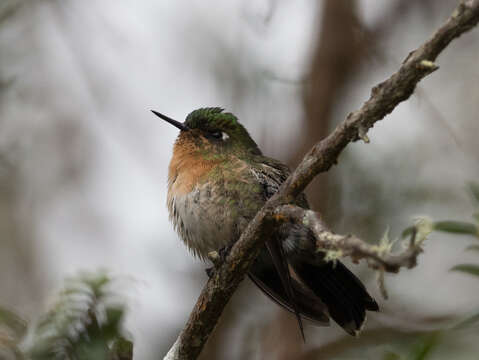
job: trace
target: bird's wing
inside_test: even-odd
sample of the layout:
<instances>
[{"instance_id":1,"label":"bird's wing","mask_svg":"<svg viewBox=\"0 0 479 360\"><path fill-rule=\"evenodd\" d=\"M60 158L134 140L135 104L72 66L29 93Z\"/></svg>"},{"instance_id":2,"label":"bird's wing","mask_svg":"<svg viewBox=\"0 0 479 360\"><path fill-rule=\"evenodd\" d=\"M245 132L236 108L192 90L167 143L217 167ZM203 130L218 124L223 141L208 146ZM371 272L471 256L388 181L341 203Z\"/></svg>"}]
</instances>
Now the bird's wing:
<instances>
[{"instance_id":1,"label":"bird's wing","mask_svg":"<svg viewBox=\"0 0 479 360\"><path fill-rule=\"evenodd\" d=\"M264 188L264 196L266 200L276 193L281 185L287 178L291 172L288 166L277 160L262 156L258 156L256 162L259 166L254 169L258 177ZM300 194L295 202L299 207L308 208L310 207L304 194Z\"/></svg>"},{"instance_id":2,"label":"bird's wing","mask_svg":"<svg viewBox=\"0 0 479 360\"><path fill-rule=\"evenodd\" d=\"M304 317L312 320L318 324L328 324L329 320L326 307L317 296L310 292L308 294L304 287L297 281L292 278L288 257L284 254L283 240L284 236L279 231L266 240L266 245L267 251L263 250L262 254L250 272L250 277L257 286L266 294L276 302L296 315L301 333L304 339L303 327L301 317ZM252 170L256 180L260 183L263 188L263 195L265 201L277 191L289 174L289 169L281 163L273 159L261 157L260 161L257 162L258 165ZM303 205L307 206L305 200Z\"/></svg>"},{"instance_id":3,"label":"bird's wing","mask_svg":"<svg viewBox=\"0 0 479 360\"><path fill-rule=\"evenodd\" d=\"M263 275L263 284L256 282L260 288L277 302L294 313L316 320L329 315L350 334L355 335L359 332L363 325L366 317L366 310L373 311L378 311L378 306L374 299L370 296L361 281L340 262L326 262L322 259L324 254L314 251L315 238L310 230L299 224L283 224L277 228L277 235L267 242L270 258L270 265L258 270L253 267L253 274L257 276L263 272L268 273L267 277ZM256 176L264 188L265 200L273 195L279 188L289 174L288 167L273 159L263 158L263 162ZM296 292L295 285L297 281L291 278L291 268L298 280L314 297L309 296L307 305L299 300L307 299ZM308 208L306 199L303 194L296 200L296 204L301 207ZM320 306L311 313L308 307L312 307L316 300ZM260 262L268 264L264 254ZM278 251L278 243L284 251Z\"/></svg>"}]
</instances>

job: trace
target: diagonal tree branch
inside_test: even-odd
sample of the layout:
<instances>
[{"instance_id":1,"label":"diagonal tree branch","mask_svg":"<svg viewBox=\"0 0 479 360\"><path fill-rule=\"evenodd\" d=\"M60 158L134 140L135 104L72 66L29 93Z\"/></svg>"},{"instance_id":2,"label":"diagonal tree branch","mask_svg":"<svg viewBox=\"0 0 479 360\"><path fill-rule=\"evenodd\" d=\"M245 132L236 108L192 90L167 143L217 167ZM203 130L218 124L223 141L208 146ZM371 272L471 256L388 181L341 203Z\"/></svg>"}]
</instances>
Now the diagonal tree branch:
<instances>
[{"instance_id":1,"label":"diagonal tree branch","mask_svg":"<svg viewBox=\"0 0 479 360\"><path fill-rule=\"evenodd\" d=\"M386 80L373 88L370 97L359 110L353 112L326 138L314 146L306 155L300 164L292 173L274 196L270 198L250 223L239 239L234 245L223 263L215 272L203 289L187 323L174 344L164 359L169 360L196 359L214 328L224 308L256 257L264 241L275 225L278 214L272 216L278 206L292 203L318 173L326 171L335 164L340 153L350 142L362 139L368 143L367 131L378 121L385 117L401 102L407 99L413 92L417 83L438 68L433 62L451 41L475 26L479 20L479 0L462 0L449 18L433 35L429 40L408 55L396 73Z\"/></svg>"}]
</instances>

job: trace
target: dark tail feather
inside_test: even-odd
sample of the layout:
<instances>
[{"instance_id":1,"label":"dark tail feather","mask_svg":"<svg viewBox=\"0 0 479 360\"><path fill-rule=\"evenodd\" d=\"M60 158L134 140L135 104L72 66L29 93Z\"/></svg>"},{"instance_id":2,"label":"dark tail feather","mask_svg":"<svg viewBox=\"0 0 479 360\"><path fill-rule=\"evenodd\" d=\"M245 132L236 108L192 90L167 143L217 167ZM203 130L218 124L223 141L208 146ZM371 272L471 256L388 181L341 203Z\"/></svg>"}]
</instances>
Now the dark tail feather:
<instances>
[{"instance_id":1,"label":"dark tail feather","mask_svg":"<svg viewBox=\"0 0 479 360\"><path fill-rule=\"evenodd\" d=\"M327 314L327 307L315 295L305 291L301 285L296 280L292 279L292 285L296 300L298 309L301 317L310 321L319 326L329 326L329 318ZM278 276L274 271L266 280L263 276L259 277L251 271L248 275L255 285L256 285L273 301L285 309L294 314L296 312L288 300L288 296L284 290L281 280L279 278L273 279Z\"/></svg>"},{"instance_id":2,"label":"dark tail feather","mask_svg":"<svg viewBox=\"0 0 479 360\"><path fill-rule=\"evenodd\" d=\"M327 314L327 307L312 291L306 288L293 278L289 280L292 288L293 296L295 300L295 304L291 304L291 294L288 293L284 285L284 280L280 277L269 253L264 249L249 271L249 276L254 283L271 299L278 304L294 314L298 313L303 317L319 325L325 326L329 324L329 318Z\"/></svg>"},{"instance_id":3,"label":"dark tail feather","mask_svg":"<svg viewBox=\"0 0 479 360\"><path fill-rule=\"evenodd\" d=\"M354 336L359 332L365 320L366 314L366 310L375 311L379 310L377 303L368 293L365 287L356 276L352 273L340 262L336 261L337 263L329 262L319 266L306 263L294 263L294 269L304 283L325 303L328 308L330 316L346 331Z\"/></svg>"},{"instance_id":4,"label":"dark tail feather","mask_svg":"<svg viewBox=\"0 0 479 360\"><path fill-rule=\"evenodd\" d=\"M292 281L288 263L281 243L274 238L266 240L266 246L273 261L273 263L279 276L286 293L288 302L294 313L297 319L298 325L304 342L305 340L304 330L299 308L297 298L292 285Z\"/></svg>"}]
</instances>

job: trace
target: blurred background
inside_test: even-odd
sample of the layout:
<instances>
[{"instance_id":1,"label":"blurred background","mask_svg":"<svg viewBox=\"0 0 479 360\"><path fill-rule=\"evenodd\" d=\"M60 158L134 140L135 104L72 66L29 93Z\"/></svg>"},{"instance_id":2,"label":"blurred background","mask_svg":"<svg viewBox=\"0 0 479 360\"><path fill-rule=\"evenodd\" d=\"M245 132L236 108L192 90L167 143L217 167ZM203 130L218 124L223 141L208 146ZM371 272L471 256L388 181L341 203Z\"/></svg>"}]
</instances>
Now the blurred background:
<instances>
[{"instance_id":1,"label":"blurred background","mask_svg":"<svg viewBox=\"0 0 479 360\"><path fill-rule=\"evenodd\" d=\"M169 223L166 205L167 169L177 131L149 113L152 108L181 121L195 108L218 105L237 115L266 154L294 167L309 148L368 98L371 87L394 72L408 53L424 41L450 15L458 1L413 0L409 1L338 0L174 1L1 0L0 13L0 305L33 323L47 310L67 277L86 271L104 269L120 281L116 289L128 309L123 327L134 343L134 359L160 359L174 342L207 278L202 263L189 254ZM336 232L352 232L375 243L388 228L393 239L420 214L437 219L470 220L475 208L466 190L466 183L479 180L477 107L479 102L479 32L474 30L451 44L438 59L441 69L420 83L415 95L369 131L370 145L359 142L350 145L331 171L318 177L308 190L310 201ZM302 343L294 317L270 302L246 280L230 303L201 357L207 359L398 359L430 345L422 359L476 359L479 346L476 330L439 332L479 309L479 282L474 277L448 270L458 263L477 261L477 254L463 250L474 238L433 232L417 267L386 278L389 300L381 299L373 272L362 265L349 265L379 301L382 313L371 314L361 337L353 340L334 324L329 328L306 327L307 344Z\"/></svg>"}]
</instances>

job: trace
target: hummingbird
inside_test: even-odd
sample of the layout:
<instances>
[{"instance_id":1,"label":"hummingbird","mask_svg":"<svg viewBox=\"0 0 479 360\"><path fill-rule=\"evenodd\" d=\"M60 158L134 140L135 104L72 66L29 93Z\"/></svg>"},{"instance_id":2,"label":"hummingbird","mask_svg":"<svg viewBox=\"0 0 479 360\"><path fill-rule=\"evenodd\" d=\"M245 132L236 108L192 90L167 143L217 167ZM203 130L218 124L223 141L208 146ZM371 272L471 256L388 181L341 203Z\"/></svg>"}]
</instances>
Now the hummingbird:
<instances>
[{"instance_id":1,"label":"hummingbird","mask_svg":"<svg viewBox=\"0 0 479 360\"><path fill-rule=\"evenodd\" d=\"M256 143L236 116L218 107L196 109L188 115L183 123L152 110L154 114L179 129L179 134L174 144L173 153L169 166L167 203L170 219L179 235L194 256L206 261L210 252L226 249L236 242L248 224L271 196L276 193L290 173L289 168L278 160L264 156ZM282 307L296 315L301 332L304 340L302 319L307 319L318 325L329 325L330 317L348 333L355 336L360 332L366 319L366 311L379 311L378 304L368 293L362 282L339 261L325 261L325 253L316 251L315 237L311 230L301 224L286 223L281 225L273 232L248 272L249 278L271 299ZM306 196L302 193L295 201L295 205L309 209Z\"/></svg>"}]
</instances>

